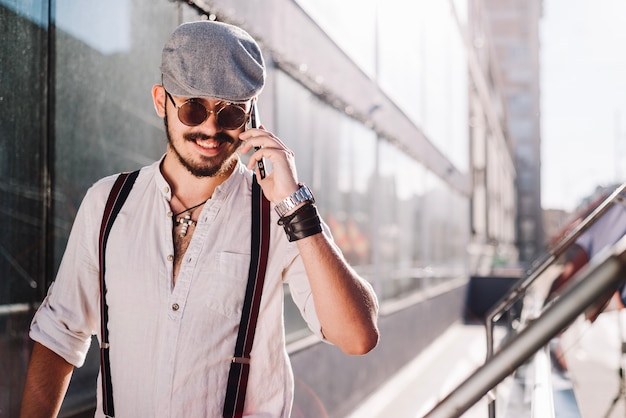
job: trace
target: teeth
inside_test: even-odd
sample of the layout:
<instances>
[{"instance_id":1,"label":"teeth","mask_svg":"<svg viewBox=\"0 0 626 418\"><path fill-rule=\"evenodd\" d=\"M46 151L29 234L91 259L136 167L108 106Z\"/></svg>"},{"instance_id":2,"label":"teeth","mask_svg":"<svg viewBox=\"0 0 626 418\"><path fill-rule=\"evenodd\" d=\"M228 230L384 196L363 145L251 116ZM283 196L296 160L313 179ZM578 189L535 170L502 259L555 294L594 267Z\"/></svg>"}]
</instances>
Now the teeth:
<instances>
[{"instance_id":1,"label":"teeth","mask_svg":"<svg viewBox=\"0 0 626 418\"><path fill-rule=\"evenodd\" d=\"M211 143L195 142L201 147L207 149L213 149L218 147L218 145L213 143Z\"/></svg>"}]
</instances>

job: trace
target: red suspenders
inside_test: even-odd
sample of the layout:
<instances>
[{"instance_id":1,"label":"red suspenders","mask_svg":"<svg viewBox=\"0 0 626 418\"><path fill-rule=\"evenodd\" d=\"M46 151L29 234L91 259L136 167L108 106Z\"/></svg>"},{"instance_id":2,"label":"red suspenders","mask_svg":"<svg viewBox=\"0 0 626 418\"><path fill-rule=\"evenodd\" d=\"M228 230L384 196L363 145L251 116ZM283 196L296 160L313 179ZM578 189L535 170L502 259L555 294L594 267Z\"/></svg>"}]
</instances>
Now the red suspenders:
<instances>
[{"instance_id":1,"label":"red suspenders","mask_svg":"<svg viewBox=\"0 0 626 418\"><path fill-rule=\"evenodd\" d=\"M253 176L252 199L252 224L251 257L248 280L240 325L235 350L230 369L223 413L224 418L238 418L242 416L250 364L250 354L253 342L266 269L269 245L270 203L264 196L255 176ZM109 417L114 417L114 408L109 358L108 326L108 308L106 302L105 261L107 239L113 223L130 192L139 171L129 173L121 173L114 184L107 201L102 221L99 242L101 317L101 337L100 360L103 403L103 413Z\"/></svg>"}]
</instances>

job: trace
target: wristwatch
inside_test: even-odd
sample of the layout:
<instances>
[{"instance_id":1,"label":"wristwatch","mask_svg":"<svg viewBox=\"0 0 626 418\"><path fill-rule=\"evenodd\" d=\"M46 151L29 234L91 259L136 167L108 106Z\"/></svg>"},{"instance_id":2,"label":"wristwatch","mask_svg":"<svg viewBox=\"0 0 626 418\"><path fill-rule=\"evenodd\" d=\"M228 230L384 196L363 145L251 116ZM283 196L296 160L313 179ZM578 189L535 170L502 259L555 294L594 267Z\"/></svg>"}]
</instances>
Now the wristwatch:
<instances>
[{"instance_id":1,"label":"wristwatch","mask_svg":"<svg viewBox=\"0 0 626 418\"><path fill-rule=\"evenodd\" d=\"M276 211L281 218L288 212L300 204L309 201L313 203L315 202L315 200L310 189L305 185L303 183L299 183L300 188L295 192L280 202L274 207Z\"/></svg>"}]
</instances>

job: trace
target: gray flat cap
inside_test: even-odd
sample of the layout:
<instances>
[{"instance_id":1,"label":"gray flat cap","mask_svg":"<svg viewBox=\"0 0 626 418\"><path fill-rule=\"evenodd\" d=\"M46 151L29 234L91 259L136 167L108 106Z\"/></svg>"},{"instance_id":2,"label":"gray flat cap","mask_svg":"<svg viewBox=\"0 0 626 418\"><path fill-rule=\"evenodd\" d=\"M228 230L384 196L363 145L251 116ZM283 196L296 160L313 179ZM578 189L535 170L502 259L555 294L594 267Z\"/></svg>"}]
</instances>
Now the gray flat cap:
<instances>
[{"instance_id":1,"label":"gray flat cap","mask_svg":"<svg viewBox=\"0 0 626 418\"><path fill-rule=\"evenodd\" d=\"M180 25L172 34L163 48L161 70L165 89L175 96L211 98L238 103L244 102L258 95L264 86L265 76L265 65L259 46L249 34L240 28L225 23L208 21L198 21Z\"/></svg>"}]
</instances>

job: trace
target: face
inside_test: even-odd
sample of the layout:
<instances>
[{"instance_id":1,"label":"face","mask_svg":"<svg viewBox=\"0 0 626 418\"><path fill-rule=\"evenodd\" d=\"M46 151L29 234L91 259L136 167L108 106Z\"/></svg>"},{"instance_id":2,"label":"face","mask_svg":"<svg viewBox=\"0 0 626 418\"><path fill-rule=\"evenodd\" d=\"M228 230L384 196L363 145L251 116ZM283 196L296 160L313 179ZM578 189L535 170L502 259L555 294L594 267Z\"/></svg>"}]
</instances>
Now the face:
<instances>
[{"instance_id":1,"label":"face","mask_svg":"<svg viewBox=\"0 0 626 418\"><path fill-rule=\"evenodd\" d=\"M177 159L180 164L196 177L214 177L228 174L238 160L236 152L241 143L237 136L244 130L244 126L236 129L224 129L216 123L215 113L224 104L220 101L208 99L193 99L199 102L210 112L205 120L197 126L188 126L180 121L177 108L183 105L187 99L173 96L170 98L166 97L164 109L165 115L164 120L168 141L168 151Z\"/></svg>"}]
</instances>

